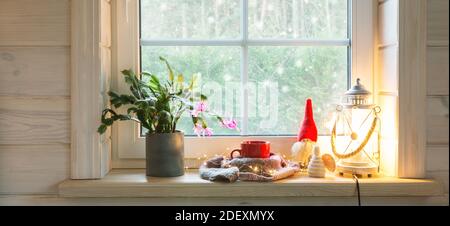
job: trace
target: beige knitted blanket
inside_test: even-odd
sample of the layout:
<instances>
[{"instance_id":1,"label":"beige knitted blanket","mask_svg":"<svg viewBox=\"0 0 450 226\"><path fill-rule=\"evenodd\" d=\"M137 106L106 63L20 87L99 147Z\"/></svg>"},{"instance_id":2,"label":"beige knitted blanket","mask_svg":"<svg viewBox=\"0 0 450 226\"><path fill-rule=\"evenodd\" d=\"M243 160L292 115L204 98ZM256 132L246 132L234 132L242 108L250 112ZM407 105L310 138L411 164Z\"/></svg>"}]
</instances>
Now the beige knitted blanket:
<instances>
[{"instance_id":1,"label":"beige knitted blanket","mask_svg":"<svg viewBox=\"0 0 450 226\"><path fill-rule=\"evenodd\" d=\"M216 157L206 161L204 165L200 167L200 177L203 179L212 181L233 182L238 180L245 181L270 182L290 177L299 171L299 165L285 161L282 157L272 154L270 158L265 159L257 158L239 158L229 159L222 157Z\"/></svg>"}]
</instances>

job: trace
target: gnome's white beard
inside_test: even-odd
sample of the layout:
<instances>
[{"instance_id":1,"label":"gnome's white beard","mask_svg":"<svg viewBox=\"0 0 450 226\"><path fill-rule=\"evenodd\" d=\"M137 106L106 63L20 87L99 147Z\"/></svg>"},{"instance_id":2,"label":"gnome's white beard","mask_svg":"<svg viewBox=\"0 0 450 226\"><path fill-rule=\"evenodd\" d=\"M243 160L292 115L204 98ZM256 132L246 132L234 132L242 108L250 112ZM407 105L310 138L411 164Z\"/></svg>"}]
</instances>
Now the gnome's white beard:
<instances>
[{"instance_id":1,"label":"gnome's white beard","mask_svg":"<svg viewBox=\"0 0 450 226\"><path fill-rule=\"evenodd\" d=\"M299 163L299 164L302 169L306 169L308 166L309 161L315 145L315 142L312 141L308 139L304 139L304 140L294 143L291 149L291 154L292 160Z\"/></svg>"}]
</instances>

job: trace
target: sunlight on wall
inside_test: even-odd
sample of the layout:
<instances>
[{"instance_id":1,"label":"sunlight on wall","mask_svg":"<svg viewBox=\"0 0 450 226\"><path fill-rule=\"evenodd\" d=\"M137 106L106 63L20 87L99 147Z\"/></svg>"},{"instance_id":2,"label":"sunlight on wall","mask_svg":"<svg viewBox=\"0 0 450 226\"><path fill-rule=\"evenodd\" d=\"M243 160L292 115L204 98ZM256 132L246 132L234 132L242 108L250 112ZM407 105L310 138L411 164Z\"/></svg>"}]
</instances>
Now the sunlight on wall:
<instances>
[{"instance_id":1,"label":"sunlight on wall","mask_svg":"<svg viewBox=\"0 0 450 226\"><path fill-rule=\"evenodd\" d=\"M381 127L381 164L382 164L381 168L385 176L396 176L397 174L398 138L398 97L394 96L381 96L380 94L379 98L379 104L382 109L381 118L382 122Z\"/></svg>"}]
</instances>

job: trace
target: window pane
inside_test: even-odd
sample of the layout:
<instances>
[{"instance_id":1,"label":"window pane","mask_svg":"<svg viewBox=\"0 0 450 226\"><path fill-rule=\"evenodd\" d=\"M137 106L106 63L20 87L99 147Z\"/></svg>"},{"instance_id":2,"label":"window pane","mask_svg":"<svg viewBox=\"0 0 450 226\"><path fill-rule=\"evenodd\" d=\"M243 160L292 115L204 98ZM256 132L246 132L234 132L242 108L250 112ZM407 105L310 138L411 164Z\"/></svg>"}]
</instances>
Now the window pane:
<instances>
[{"instance_id":1,"label":"window pane","mask_svg":"<svg viewBox=\"0 0 450 226\"><path fill-rule=\"evenodd\" d=\"M249 91L249 126L248 130L251 135L282 135L297 134L303 116L305 100L310 96L313 100L313 104L316 124L320 134L328 134L329 130L324 126L334 109L333 104L339 103L339 95L345 92L347 85L347 47L249 47L249 78L250 82Z\"/></svg>"},{"instance_id":2,"label":"window pane","mask_svg":"<svg viewBox=\"0 0 450 226\"><path fill-rule=\"evenodd\" d=\"M240 38L240 0L148 0L141 0L141 33L143 39L161 39L165 38L176 39L187 39L236 38Z\"/></svg>"},{"instance_id":3,"label":"window pane","mask_svg":"<svg viewBox=\"0 0 450 226\"><path fill-rule=\"evenodd\" d=\"M240 74L240 47L157 47L147 46L142 48L142 70L159 76L164 79L167 79L167 69L159 60L159 56L165 57L176 71L183 74L189 82L193 73L200 73L201 75L199 90L209 97L208 106L212 111L228 118L232 117L238 121L239 125L241 124L241 114L240 101L241 97ZM208 118L209 125L214 131L214 135L239 135L239 132L222 128L215 119ZM179 122L177 129L184 131L188 135L194 135L192 120L187 112Z\"/></svg>"},{"instance_id":4,"label":"window pane","mask_svg":"<svg viewBox=\"0 0 450 226\"><path fill-rule=\"evenodd\" d=\"M280 38L313 39L347 39L347 0L255 0L249 0L249 34L250 38Z\"/></svg>"}]
</instances>

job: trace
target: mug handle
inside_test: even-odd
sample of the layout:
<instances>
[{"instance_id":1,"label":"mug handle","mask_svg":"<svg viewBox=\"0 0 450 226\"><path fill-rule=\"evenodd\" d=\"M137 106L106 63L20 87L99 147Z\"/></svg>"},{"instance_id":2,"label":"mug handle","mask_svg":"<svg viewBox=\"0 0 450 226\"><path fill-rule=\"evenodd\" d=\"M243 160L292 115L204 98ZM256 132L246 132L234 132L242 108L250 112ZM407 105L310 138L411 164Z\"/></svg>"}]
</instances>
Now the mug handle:
<instances>
[{"instance_id":1,"label":"mug handle","mask_svg":"<svg viewBox=\"0 0 450 226\"><path fill-rule=\"evenodd\" d=\"M234 150L230 153L230 158L233 159L234 158L233 155L235 152L239 152L239 155L241 150L240 149L236 149Z\"/></svg>"}]
</instances>

